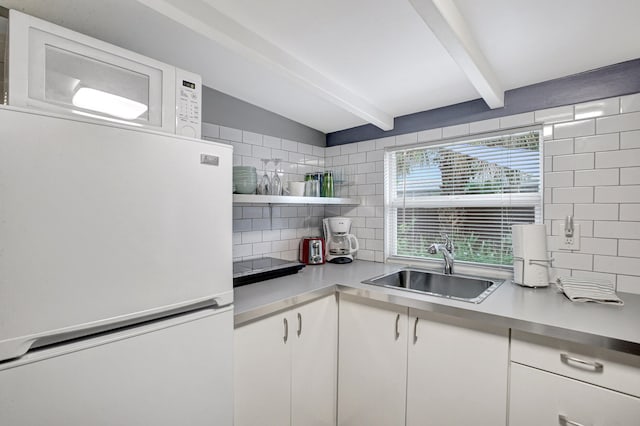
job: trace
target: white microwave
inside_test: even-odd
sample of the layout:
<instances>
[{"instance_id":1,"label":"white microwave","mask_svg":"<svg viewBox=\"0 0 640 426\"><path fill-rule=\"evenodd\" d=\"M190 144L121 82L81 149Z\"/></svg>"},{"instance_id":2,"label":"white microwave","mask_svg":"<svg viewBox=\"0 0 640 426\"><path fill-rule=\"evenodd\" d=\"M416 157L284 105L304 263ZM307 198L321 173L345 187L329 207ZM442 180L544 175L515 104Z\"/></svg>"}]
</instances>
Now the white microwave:
<instances>
[{"instance_id":1,"label":"white microwave","mask_svg":"<svg viewBox=\"0 0 640 426\"><path fill-rule=\"evenodd\" d=\"M8 104L13 106L42 109L65 114L72 114L91 119L98 119L197 138L201 138L201 105L202 89L200 76L177 68L11 9L9 15L7 85Z\"/></svg>"}]
</instances>

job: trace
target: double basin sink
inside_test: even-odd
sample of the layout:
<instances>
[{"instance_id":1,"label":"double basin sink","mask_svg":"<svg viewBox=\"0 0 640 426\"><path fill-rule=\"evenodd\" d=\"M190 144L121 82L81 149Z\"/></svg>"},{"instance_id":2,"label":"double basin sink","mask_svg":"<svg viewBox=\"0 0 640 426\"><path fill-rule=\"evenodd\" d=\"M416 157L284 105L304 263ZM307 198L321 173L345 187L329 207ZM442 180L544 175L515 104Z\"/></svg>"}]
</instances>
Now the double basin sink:
<instances>
[{"instance_id":1,"label":"double basin sink","mask_svg":"<svg viewBox=\"0 0 640 426\"><path fill-rule=\"evenodd\" d=\"M363 283L392 288L396 288L427 295L442 297L474 303L479 303L491 294L504 281L500 280L490 280L481 278L458 275L447 275L411 268L406 268L395 272L376 277L363 281Z\"/></svg>"}]
</instances>

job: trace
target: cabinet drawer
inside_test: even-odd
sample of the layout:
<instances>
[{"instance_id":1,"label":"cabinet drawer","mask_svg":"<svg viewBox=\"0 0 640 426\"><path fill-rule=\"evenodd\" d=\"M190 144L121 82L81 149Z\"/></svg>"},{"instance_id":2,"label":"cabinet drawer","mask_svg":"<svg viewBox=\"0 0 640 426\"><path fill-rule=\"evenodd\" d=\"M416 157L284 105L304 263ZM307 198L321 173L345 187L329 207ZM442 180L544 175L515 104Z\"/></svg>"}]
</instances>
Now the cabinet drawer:
<instances>
[{"instance_id":1,"label":"cabinet drawer","mask_svg":"<svg viewBox=\"0 0 640 426\"><path fill-rule=\"evenodd\" d=\"M511 361L548 371L640 397L640 356L631 355L606 349L573 343L558 339L513 330L512 334L511 355Z\"/></svg>"},{"instance_id":2,"label":"cabinet drawer","mask_svg":"<svg viewBox=\"0 0 640 426\"><path fill-rule=\"evenodd\" d=\"M637 425L640 418L640 399L627 395L543 371L512 363L511 374L509 424L516 426L528 426L553 425L566 426L576 424L594 426L620 426ZM562 420L560 416L564 416L566 421Z\"/></svg>"}]
</instances>

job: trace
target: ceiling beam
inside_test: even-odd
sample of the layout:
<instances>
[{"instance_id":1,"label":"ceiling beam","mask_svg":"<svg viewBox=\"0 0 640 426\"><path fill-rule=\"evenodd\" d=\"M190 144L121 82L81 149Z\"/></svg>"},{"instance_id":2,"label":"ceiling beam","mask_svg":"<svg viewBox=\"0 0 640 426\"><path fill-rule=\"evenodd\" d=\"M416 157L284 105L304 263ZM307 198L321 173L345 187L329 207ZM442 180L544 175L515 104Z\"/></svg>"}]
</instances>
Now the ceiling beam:
<instances>
[{"instance_id":1,"label":"ceiling beam","mask_svg":"<svg viewBox=\"0 0 640 426\"><path fill-rule=\"evenodd\" d=\"M491 109L504 107L504 92L495 74L468 28L464 18L455 4L453 0L410 0L411 4L444 47L449 53Z\"/></svg>"},{"instance_id":2,"label":"ceiling beam","mask_svg":"<svg viewBox=\"0 0 640 426\"><path fill-rule=\"evenodd\" d=\"M318 96L384 130L392 130L394 125L393 116L385 112L338 82L328 77L262 37L222 13L205 0L138 0L139 2L236 53L240 54L249 59L267 66Z\"/></svg>"}]
</instances>

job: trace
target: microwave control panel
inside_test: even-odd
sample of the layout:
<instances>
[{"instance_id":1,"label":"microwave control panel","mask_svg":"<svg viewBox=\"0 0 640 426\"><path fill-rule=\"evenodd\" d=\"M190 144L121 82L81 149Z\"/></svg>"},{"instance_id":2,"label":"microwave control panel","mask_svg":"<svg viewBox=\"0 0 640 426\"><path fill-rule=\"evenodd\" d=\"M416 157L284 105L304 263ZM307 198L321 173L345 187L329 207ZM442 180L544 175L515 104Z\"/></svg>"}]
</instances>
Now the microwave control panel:
<instances>
[{"instance_id":1,"label":"microwave control panel","mask_svg":"<svg viewBox=\"0 0 640 426\"><path fill-rule=\"evenodd\" d=\"M201 138L201 125L202 85L200 76L180 69L176 69L176 134L196 138Z\"/></svg>"}]
</instances>

